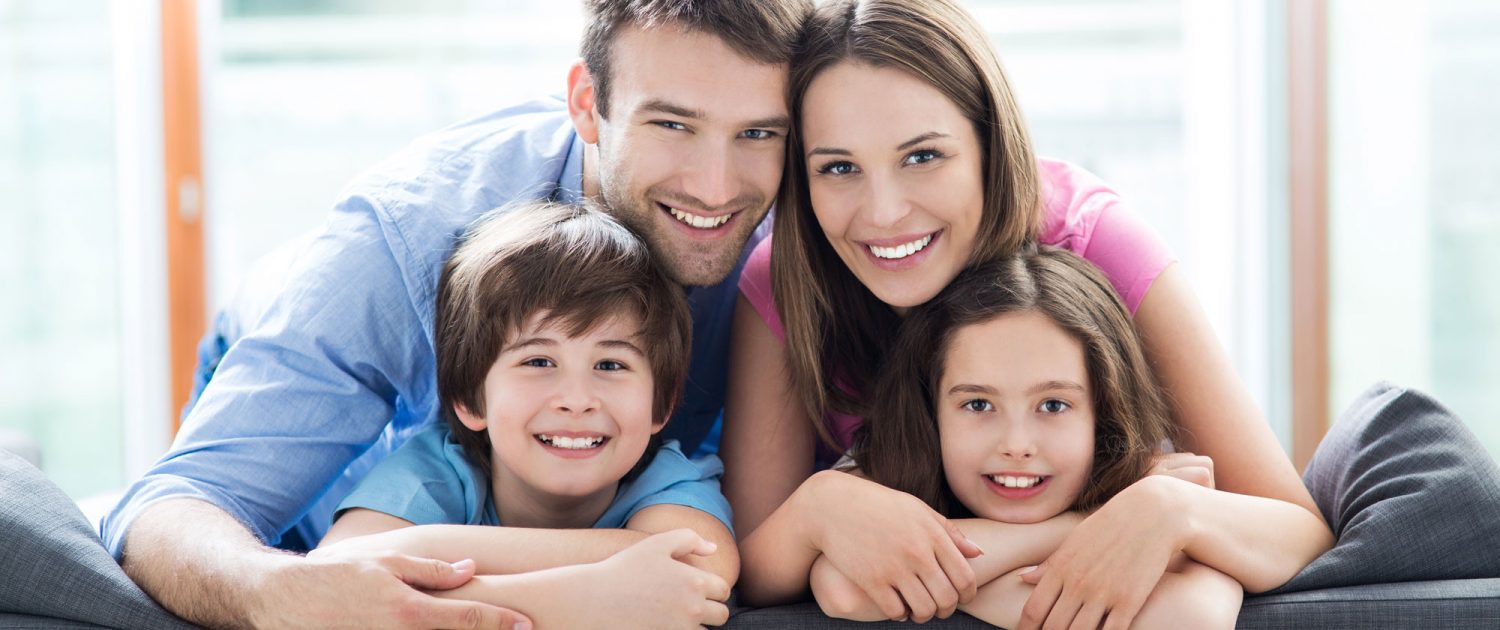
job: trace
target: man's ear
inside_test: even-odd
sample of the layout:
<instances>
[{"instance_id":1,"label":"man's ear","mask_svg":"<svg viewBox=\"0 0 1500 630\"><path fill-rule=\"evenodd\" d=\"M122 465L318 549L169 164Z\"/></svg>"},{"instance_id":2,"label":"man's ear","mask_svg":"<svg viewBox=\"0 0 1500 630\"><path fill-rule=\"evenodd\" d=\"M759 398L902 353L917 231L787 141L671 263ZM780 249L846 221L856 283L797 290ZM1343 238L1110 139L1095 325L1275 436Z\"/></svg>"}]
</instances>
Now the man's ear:
<instances>
[{"instance_id":1,"label":"man's ear","mask_svg":"<svg viewBox=\"0 0 1500 630\"><path fill-rule=\"evenodd\" d=\"M567 104L570 116L581 139L590 144L597 144L599 133L599 116L596 105L594 85L591 74L581 58L570 67L568 75Z\"/></svg>"},{"instance_id":2,"label":"man's ear","mask_svg":"<svg viewBox=\"0 0 1500 630\"><path fill-rule=\"evenodd\" d=\"M458 402L453 402L453 410L456 416L465 427L476 432L486 430L487 424L484 418L471 412L466 406Z\"/></svg>"}]
</instances>

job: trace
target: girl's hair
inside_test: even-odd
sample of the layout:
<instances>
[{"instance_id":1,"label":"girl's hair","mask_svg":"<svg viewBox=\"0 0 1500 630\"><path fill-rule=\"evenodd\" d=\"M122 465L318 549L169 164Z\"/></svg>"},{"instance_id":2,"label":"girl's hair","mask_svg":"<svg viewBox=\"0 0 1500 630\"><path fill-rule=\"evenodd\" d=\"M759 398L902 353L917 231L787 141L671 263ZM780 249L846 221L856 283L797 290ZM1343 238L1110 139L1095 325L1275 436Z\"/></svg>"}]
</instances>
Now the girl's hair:
<instances>
[{"instance_id":1,"label":"girl's hair","mask_svg":"<svg viewBox=\"0 0 1500 630\"><path fill-rule=\"evenodd\" d=\"M1041 221L1039 178L1027 131L999 60L975 20L952 0L837 0L821 5L806 24L797 54L793 58L789 87L790 109L795 122L787 140L787 168L778 197L772 257L773 291L786 332L790 378L796 393L825 443L836 445L822 418L827 410L867 416L859 395L868 392L899 318L858 281L827 243L812 212L800 122L802 102L814 78L837 63L848 62L904 71L935 87L973 123L982 153L983 214L969 263L983 263L1010 253L1035 238Z\"/></svg>"},{"instance_id":2,"label":"girl's hair","mask_svg":"<svg viewBox=\"0 0 1500 630\"><path fill-rule=\"evenodd\" d=\"M950 345L958 329L1010 313L1035 312L1044 315L1082 344L1095 416L1095 449L1090 477L1071 509L1091 510L1146 474L1159 444L1176 434L1161 393L1152 377L1129 314L1107 280L1089 263L1066 250L1032 246L1005 258L964 271L934 299L916 309L906 318L876 391L876 413L869 417L857 436L854 457L866 475L884 485L913 494L947 516L968 516L945 482L935 404Z\"/></svg>"},{"instance_id":3,"label":"girl's hair","mask_svg":"<svg viewBox=\"0 0 1500 630\"><path fill-rule=\"evenodd\" d=\"M688 368L692 321L684 292L657 267L644 241L594 204L568 205L544 201L527 201L500 208L476 222L444 265L436 303L434 339L436 348L437 382L442 409L455 441L461 445L470 461L488 476L492 472L491 447L486 430L472 431L457 418L452 406L459 403L473 414L483 416L488 402L484 397L484 381L505 343L516 335L534 314L547 313L543 325L557 323L570 336L582 335L612 318L628 313L637 317L639 345L646 350L653 380L653 421L665 422L680 396ZM631 479L648 465L659 444L655 435L643 456L625 479Z\"/></svg>"}]
</instances>

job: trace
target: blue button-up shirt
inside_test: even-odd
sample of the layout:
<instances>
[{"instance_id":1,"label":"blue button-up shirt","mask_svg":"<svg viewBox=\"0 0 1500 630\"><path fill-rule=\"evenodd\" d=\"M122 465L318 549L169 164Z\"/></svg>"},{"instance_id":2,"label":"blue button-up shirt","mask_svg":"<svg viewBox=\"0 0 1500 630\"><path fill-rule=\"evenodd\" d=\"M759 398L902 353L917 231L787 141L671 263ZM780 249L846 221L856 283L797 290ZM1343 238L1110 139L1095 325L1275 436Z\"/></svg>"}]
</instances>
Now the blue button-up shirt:
<instances>
[{"instance_id":1,"label":"blue button-up shirt","mask_svg":"<svg viewBox=\"0 0 1500 630\"><path fill-rule=\"evenodd\" d=\"M128 527L147 506L168 498L196 498L224 508L266 542L292 548L315 545L329 527L334 507L375 464L421 428L440 420L432 329L437 285L443 263L466 228L485 213L514 200L548 198L565 203L581 200L583 149L560 98L548 98L507 108L427 136L360 176L347 188L321 233L288 246L256 266L205 342L201 391L190 407L171 450L134 484L102 524L102 539L118 559ZM720 284L688 291L694 319L692 363L683 401L662 435L690 453L700 450L723 408L729 335L738 278L748 253L770 231L769 219L756 229L733 272Z\"/></svg>"}]
</instances>

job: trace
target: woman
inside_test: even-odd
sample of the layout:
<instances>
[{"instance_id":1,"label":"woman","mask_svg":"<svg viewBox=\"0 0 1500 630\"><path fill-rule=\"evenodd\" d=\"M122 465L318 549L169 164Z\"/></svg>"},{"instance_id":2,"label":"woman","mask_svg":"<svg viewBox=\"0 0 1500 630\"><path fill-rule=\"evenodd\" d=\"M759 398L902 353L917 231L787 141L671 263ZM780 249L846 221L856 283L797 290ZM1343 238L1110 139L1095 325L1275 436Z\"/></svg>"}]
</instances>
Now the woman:
<instances>
[{"instance_id":1,"label":"woman","mask_svg":"<svg viewBox=\"0 0 1500 630\"><path fill-rule=\"evenodd\" d=\"M742 277L723 439L724 489L734 507L743 560L742 590L747 604L766 605L802 597L808 569L820 554L856 583L892 618L946 616L974 594L974 575L964 558L982 553L978 545L1003 545L1014 530L958 528L914 498L844 473L815 471L849 446L863 411L861 393L873 383L903 312L937 295L965 266L997 259L1031 240L1072 249L1100 268L1126 301L1183 436L1176 448L1196 452L1162 457L1156 475L1131 486L1079 524L1032 579L1039 582L1025 609L1021 627L1063 627L1126 626L1177 550L1216 549L1195 559L1237 579L1254 593L1276 587L1332 544L1332 535L1294 469L1236 377L1181 272L1158 240L1097 179L1063 163L1036 159L999 61L972 17L948 0L845 0L823 5L809 23L789 81L794 118L773 240L755 252Z\"/></svg>"}]
</instances>

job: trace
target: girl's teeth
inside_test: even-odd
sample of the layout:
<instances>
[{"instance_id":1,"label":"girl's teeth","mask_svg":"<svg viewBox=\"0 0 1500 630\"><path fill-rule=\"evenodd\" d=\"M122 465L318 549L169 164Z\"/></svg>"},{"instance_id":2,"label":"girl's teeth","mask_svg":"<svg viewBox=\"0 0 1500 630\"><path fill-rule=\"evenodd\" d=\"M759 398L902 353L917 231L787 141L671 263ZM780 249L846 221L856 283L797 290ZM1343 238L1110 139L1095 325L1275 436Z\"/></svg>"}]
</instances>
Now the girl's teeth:
<instances>
[{"instance_id":1,"label":"girl's teeth","mask_svg":"<svg viewBox=\"0 0 1500 630\"><path fill-rule=\"evenodd\" d=\"M990 475L989 478L997 484L1011 488L1030 488L1036 486L1042 481L1042 477L1025 477Z\"/></svg>"},{"instance_id":2,"label":"girl's teeth","mask_svg":"<svg viewBox=\"0 0 1500 630\"><path fill-rule=\"evenodd\" d=\"M734 213L713 217L705 217L689 213L673 208L668 207L671 214L678 220L695 228L702 229L710 229L715 228L725 223Z\"/></svg>"},{"instance_id":3,"label":"girl's teeth","mask_svg":"<svg viewBox=\"0 0 1500 630\"><path fill-rule=\"evenodd\" d=\"M876 257L884 259L899 259L907 257L925 248L932 241L932 235L930 234L921 239L908 243L892 247L883 247L870 245L869 249Z\"/></svg>"}]
</instances>

